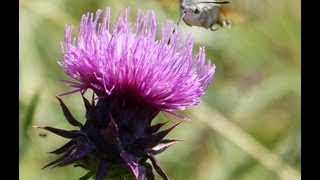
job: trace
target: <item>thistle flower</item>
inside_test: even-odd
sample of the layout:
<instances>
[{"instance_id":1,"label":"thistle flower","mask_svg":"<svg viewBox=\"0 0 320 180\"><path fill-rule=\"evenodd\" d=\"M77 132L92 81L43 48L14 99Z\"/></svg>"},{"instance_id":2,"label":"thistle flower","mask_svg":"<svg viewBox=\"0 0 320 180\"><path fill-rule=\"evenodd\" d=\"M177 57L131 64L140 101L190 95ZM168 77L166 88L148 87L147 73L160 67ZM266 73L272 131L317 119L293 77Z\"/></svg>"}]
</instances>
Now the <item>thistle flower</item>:
<instances>
[{"instance_id":1,"label":"thistle flower","mask_svg":"<svg viewBox=\"0 0 320 180\"><path fill-rule=\"evenodd\" d=\"M76 90L64 94L80 91L86 108L86 121L83 125L75 119L61 99L57 96L67 121L72 125L81 129L69 131L46 126L36 126L71 140L66 144L51 153L63 156L43 167L59 167L72 164L87 169L88 173L80 179L93 177L97 180L101 180L105 178L112 178L155 179L152 168L164 179L169 179L165 172L160 168L155 156L180 141L163 138L178 124L170 128L160 131L160 128L166 123L152 124L152 120L161 112L170 113L180 117L186 119L175 112L199 104L200 98L205 92L213 77L215 66L210 64L205 64L205 54L204 49L200 47L198 55L192 56L193 41L190 36L186 37L176 28L173 34L174 24L171 20L162 26L161 38L157 39L157 25L154 13L147 13L139 12L134 24L128 23L129 8L112 24L110 20L110 11L108 7L100 24L101 9L97 11L95 16L89 13L82 16L77 39L72 40L72 27L66 26L65 41L63 48L63 60L60 64L68 75L76 80L76 82L64 81ZM87 89L92 89L97 98L92 97L92 101L87 100L83 95ZM151 161L150 165L147 160Z\"/></svg>"}]
</instances>

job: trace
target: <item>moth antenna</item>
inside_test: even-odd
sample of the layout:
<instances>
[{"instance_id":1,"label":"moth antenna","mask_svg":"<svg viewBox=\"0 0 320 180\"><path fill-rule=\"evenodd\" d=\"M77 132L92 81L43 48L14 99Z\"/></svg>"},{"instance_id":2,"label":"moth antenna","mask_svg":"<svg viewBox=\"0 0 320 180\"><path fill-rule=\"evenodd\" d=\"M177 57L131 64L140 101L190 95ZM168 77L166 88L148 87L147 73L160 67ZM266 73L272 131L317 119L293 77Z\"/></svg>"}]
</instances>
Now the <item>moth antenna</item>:
<instances>
[{"instance_id":1,"label":"moth antenna","mask_svg":"<svg viewBox=\"0 0 320 180\"><path fill-rule=\"evenodd\" d=\"M207 3L218 4L226 4L230 2L226 1L219 1L221 2L217 1L218 2L210 1L206 1L202 2L197 2L197 4L203 3Z\"/></svg>"}]
</instances>

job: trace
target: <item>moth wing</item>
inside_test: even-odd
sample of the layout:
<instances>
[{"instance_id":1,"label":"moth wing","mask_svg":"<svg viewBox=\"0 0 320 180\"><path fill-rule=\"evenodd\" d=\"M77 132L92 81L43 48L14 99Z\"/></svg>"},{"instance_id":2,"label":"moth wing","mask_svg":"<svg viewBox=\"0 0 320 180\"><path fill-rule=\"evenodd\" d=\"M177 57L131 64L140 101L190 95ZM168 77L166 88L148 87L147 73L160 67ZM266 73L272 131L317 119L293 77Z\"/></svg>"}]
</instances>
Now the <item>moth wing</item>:
<instances>
[{"instance_id":1,"label":"moth wing","mask_svg":"<svg viewBox=\"0 0 320 180\"><path fill-rule=\"evenodd\" d=\"M225 23L234 24L239 24L245 22L247 20L247 16L246 15L235 8L231 6L221 6L220 9L218 19L218 21L223 23L223 20Z\"/></svg>"},{"instance_id":2,"label":"moth wing","mask_svg":"<svg viewBox=\"0 0 320 180\"><path fill-rule=\"evenodd\" d=\"M177 0L157 0L156 2L160 5L162 9L167 10L176 10L176 7L180 6L179 5L179 1ZM181 1L183 0L179 0Z\"/></svg>"}]
</instances>

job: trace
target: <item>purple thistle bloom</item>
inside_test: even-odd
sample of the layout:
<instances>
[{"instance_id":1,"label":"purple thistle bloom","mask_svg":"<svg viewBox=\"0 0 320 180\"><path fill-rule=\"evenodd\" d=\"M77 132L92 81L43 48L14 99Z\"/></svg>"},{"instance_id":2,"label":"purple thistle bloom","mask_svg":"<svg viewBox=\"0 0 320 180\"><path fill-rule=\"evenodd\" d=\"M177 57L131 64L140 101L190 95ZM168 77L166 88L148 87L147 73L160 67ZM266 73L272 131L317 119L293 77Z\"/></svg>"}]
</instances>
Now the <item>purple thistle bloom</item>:
<instances>
[{"instance_id":1,"label":"purple thistle bloom","mask_svg":"<svg viewBox=\"0 0 320 180\"><path fill-rule=\"evenodd\" d=\"M72 41L72 28L67 26L65 37L64 60L61 64L64 68L67 74L80 82L80 84L73 83L69 85L75 87L80 91L91 87L98 96L110 95L123 96L123 94L144 105L153 107L166 112L171 112L177 110L183 110L187 107L199 104L200 98L205 92L213 77L215 65L205 64L205 53L203 48L200 48L199 53L195 56L192 55L193 41L190 37L183 39L181 33L176 30L174 34L172 33L175 24L171 21L162 27L162 36L160 40L156 39L157 24L154 13L148 13L144 14L139 12L135 24L130 24L127 20L129 13L129 9L126 10L124 16L120 16L117 22L110 29L110 10L107 9L101 24L97 24L102 10L97 10L95 19L91 14L83 15L78 34L77 42ZM170 45L167 44L170 38Z\"/></svg>"},{"instance_id":2,"label":"purple thistle bloom","mask_svg":"<svg viewBox=\"0 0 320 180\"><path fill-rule=\"evenodd\" d=\"M64 81L70 86L77 89L65 94L80 91L86 108L86 121L84 125L76 120L61 99L57 97L68 123L81 129L68 131L47 126L35 126L49 131L65 138L71 139L68 143L50 153L62 156L44 167L60 167L72 164L88 170L88 174L79 179L84 180L94 176L96 180L101 180L105 178L124 178L142 180L146 179L151 180L155 179L152 168L164 179L170 179L160 167L155 156L180 141L163 138L179 124L177 124L170 128L160 131L161 127L167 123L152 124L152 121L160 111L167 112L178 116L174 111L183 110L187 107L199 104L200 98L205 92L213 77L215 65L205 64L205 53L202 47L197 55L192 56L193 40L188 36L185 40L182 33L175 29L175 25L171 20L162 26L162 34L161 39L157 41L157 25L154 13L145 13L139 12L135 24L127 23L129 9L110 26L110 10L108 7L101 24L98 21L102 10L97 10L95 18L92 14L83 15L79 30L78 38L72 42L72 28L67 26L65 36L65 44L63 50L64 61L60 62L67 74L79 82ZM97 103L93 95L91 103L82 94L88 89L92 89L98 97ZM151 164L146 161L150 160Z\"/></svg>"}]
</instances>

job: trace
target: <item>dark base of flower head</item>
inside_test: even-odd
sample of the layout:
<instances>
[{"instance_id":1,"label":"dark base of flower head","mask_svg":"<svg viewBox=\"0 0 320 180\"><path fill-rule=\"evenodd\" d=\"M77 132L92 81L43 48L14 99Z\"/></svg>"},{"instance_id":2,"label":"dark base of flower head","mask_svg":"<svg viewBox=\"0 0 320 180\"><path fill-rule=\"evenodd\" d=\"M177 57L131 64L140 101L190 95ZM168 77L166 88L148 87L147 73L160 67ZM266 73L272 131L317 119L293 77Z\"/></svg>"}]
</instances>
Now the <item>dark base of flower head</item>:
<instances>
[{"instance_id":1,"label":"dark base of flower head","mask_svg":"<svg viewBox=\"0 0 320 180\"><path fill-rule=\"evenodd\" d=\"M164 151L170 146L180 141L176 140L166 140L162 139L177 125L162 131L158 130L166 123L160 123L155 125L151 125L152 120L160 111L153 108L136 105L135 103L131 104L123 99L120 99L115 96L111 96L107 98L100 98L96 105L93 97L91 103L82 95L86 110L86 121L84 126L75 119L61 99L57 96L63 111L64 115L69 123L80 128L80 130L73 130L69 131L46 126L35 126L49 131L65 138L71 139L68 143L50 153L62 156L46 165L44 168L51 166L54 167L61 167L72 164L76 167L81 167L88 170L88 174L79 179L84 180L93 177L97 180L110 179L119 179L117 178L144 180L145 179L151 180L155 179L152 168L164 179L169 179L165 172L161 169L155 157L158 154ZM151 160L151 164L146 161Z\"/></svg>"}]
</instances>

